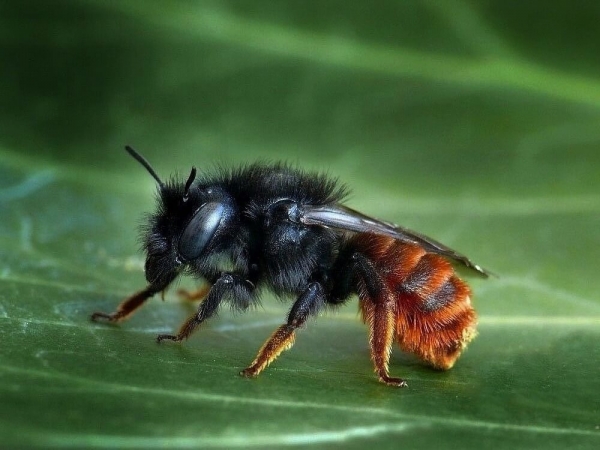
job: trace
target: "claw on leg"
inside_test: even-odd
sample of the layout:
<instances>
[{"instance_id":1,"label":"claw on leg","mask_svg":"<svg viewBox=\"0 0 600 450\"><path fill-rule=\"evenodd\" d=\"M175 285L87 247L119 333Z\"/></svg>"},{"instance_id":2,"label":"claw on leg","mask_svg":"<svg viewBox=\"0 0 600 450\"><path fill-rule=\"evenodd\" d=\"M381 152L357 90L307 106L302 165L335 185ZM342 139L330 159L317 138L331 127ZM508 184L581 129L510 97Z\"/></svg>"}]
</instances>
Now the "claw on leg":
<instances>
[{"instance_id":1,"label":"claw on leg","mask_svg":"<svg viewBox=\"0 0 600 450\"><path fill-rule=\"evenodd\" d=\"M389 386L396 387L408 387L406 381L400 378L390 377L389 375L383 374L379 374L379 381Z\"/></svg>"},{"instance_id":2,"label":"claw on leg","mask_svg":"<svg viewBox=\"0 0 600 450\"><path fill-rule=\"evenodd\" d=\"M160 335L158 335L156 339L157 343L159 343L164 340L180 341L184 338L180 338L178 335L162 334Z\"/></svg>"},{"instance_id":3,"label":"claw on leg","mask_svg":"<svg viewBox=\"0 0 600 450\"><path fill-rule=\"evenodd\" d=\"M93 321L105 320L108 322L116 322L120 320L122 320L123 314L122 314L118 311L111 313L96 312L91 315L90 319Z\"/></svg>"},{"instance_id":4,"label":"claw on leg","mask_svg":"<svg viewBox=\"0 0 600 450\"><path fill-rule=\"evenodd\" d=\"M182 325L177 335L168 334L164 334L158 335L156 339L157 343L159 343L164 340L171 340L177 342L179 342L189 337L195 329L201 322L198 318L198 314L194 314Z\"/></svg>"}]
</instances>

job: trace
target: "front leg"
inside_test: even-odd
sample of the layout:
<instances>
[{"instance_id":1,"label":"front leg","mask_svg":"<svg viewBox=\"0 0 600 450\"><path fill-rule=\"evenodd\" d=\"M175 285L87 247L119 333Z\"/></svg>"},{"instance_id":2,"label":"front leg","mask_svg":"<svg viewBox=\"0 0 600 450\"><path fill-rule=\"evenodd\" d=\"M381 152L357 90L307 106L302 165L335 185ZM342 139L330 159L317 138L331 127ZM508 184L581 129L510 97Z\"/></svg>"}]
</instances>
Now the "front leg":
<instances>
[{"instance_id":1,"label":"front leg","mask_svg":"<svg viewBox=\"0 0 600 450\"><path fill-rule=\"evenodd\" d=\"M270 337L260 349L257 356L250 366L243 370L240 375L247 377L254 377L259 374L284 351L292 347L295 339L295 330L303 325L309 316L317 314L320 309L325 302L325 293L323 288L319 282L312 282L300 296L294 304L288 316L287 323L280 326Z\"/></svg>"},{"instance_id":2,"label":"front leg","mask_svg":"<svg viewBox=\"0 0 600 450\"><path fill-rule=\"evenodd\" d=\"M148 299L152 297L157 291L155 287L151 285L125 299L120 303L115 311L111 313L97 312L93 313L90 318L92 321L105 320L109 322L117 322L125 320Z\"/></svg>"},{"instance_id":3,"label":"front leg","mask_svg":"<svg viewBox=\"0 0 600 450\"><path fill-rule=\"evenodd\" d=\"M178 274L177 270L172 270L162 273L156 277L150 277L153 279L147 287L142 290L135 293L122 301L114 312L110 313L98 312L93 313L90 318L92 321L105 320L109 322L117 322L125 320L130 316L150 298L159 292L164 292L177 276Z\"/></svg>"},{"instance_id":4,"label":"front leg","mask_svg":"<svg viewBox=\"0 0 600 450\"><path fill-rule=\"evenodd\" d=\"M246 280L238 275L229 273L224 273L212 286L205 300L199 306L197 312L188 319L180 328L178 334L174 335L166 334L157 335L157 342L159 343L163 340L167 340L180 341L189 337L196 328L204 321L210 317L217 311L222 299L227 298L232 302L235 307L244 308L249 305L254 290L254 286L250 281Z\"/></svg>"}]
</instances>

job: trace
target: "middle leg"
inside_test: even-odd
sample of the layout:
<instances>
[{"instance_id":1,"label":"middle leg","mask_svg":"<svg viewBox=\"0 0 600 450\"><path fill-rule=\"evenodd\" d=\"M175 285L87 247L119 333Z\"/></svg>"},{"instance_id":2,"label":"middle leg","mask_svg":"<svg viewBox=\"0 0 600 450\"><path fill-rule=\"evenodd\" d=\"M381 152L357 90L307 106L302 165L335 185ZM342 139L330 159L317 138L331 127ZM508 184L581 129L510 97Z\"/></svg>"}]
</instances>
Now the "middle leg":
<instances>
[{"instance_id":1,"label":"middle leg","mask_svg":"<svg viewBox=\"0 0 600 450\"><path fill-rule=\"evenodd\" d=\"M255 377L259 374L284 351L292 347L295 339L295 330L300 327L305 323L309 316L317 314L320 309L325 302L325 293L321 284L317 282L312 282L295 302L290 311L287 322L279 327L275 331L260 349L257 356L250 366L243 370L240 375L247 377Z\"/></svg>"}]
</instances>

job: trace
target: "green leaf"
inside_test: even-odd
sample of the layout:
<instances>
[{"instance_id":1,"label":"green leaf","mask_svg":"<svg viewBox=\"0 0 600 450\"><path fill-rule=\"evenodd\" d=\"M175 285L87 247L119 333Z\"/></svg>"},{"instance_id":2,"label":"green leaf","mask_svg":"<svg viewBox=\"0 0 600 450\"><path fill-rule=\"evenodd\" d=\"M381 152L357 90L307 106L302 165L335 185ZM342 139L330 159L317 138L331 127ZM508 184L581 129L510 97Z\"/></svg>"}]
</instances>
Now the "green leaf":
<instances>
[{"instance_id":1,"label":"green leaf","mask_svg":"<svg viewBox=\"0 0 600 450\"><path fill-rule=\"evenodd\" d=\"M600 244L600 79L598 9L596 3L447 1L391 2L235 2L87 1L4 3L0 20L4 69L0 77L0 253L0 447L5 448L206 448L261 447L428 448L598 448L600 444L600 285L598 255ZM325 314L300 331L295 345L254 381L238 376L289 308L266 293L261 307L240 316L224 310L182 345L155 345L155 334L175 330L194 308L178 301L173 288L164 302L155 299L119 327L89 322L91 312L112 310L121 299L144 285L143 256L138 250L136 226L153 205L154 181L121 149L125 143L137 147L164 177L173 172L262 159L287 159L305 168L326 170L352 186L351 207L429 234L459 250L499 275L486 281L466 272L480 316L479 336L450 372L437 372L395 349L390 372L407 379L410 388L394 389L378 384L372 372L365 327L359 322L355 299L339 311Z\"/></svg>"}]
</instances>

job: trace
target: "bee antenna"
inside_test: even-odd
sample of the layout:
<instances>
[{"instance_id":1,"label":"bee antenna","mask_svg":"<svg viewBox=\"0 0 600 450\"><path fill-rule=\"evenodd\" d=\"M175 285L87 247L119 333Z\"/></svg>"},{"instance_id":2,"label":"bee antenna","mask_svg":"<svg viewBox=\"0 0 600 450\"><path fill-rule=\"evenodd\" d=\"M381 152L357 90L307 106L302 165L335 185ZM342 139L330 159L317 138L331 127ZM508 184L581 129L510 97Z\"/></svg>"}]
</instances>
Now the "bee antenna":
<instances>
[{"instance_id":1,"label":"bee antenna","mask_svg":"<svg viewBox=\"0 0 600 450\"><path fill-rule=\"evenodd\" d=\"M192 167L190 174L187 181L185 185L184 195L184 199L188 199L189 190L196 176L196 168Z\"/></svg>"},{"instance_id":2,"label":"bee antenna","mask_svg":"<svg viewBox=\"0 0 600 450\"><path fill-rule=\"evenodd\" d=\"M154 170L146 159L130 146L125 146L125 150L135 159L142 165L143 165L150 174L157 182L160 188L163 189L165 185L160 179Z\"/></svg>"}]
</instances>

